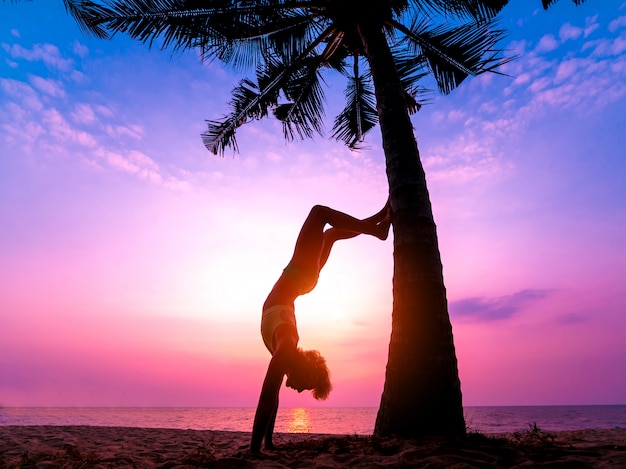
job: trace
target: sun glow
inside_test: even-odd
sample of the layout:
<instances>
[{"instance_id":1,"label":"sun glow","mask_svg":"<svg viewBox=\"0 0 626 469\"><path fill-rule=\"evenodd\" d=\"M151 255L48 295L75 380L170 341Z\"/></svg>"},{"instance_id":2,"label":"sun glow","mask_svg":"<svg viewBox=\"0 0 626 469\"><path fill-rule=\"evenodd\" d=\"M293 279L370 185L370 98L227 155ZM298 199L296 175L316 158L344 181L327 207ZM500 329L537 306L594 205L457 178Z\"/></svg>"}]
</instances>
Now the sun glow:
<instances>
[{"instance_id":1,"label":"sun glow","mask_svg":"<svg viewBox=\"0 0 626 469\"><path fill-rule=\"evenodd\" d=\"M309 413L308 409L304 408L294 408L289 411L290 413L288 419L288 433L309 433L311 425Z\"/></svg>"}]
</instances>

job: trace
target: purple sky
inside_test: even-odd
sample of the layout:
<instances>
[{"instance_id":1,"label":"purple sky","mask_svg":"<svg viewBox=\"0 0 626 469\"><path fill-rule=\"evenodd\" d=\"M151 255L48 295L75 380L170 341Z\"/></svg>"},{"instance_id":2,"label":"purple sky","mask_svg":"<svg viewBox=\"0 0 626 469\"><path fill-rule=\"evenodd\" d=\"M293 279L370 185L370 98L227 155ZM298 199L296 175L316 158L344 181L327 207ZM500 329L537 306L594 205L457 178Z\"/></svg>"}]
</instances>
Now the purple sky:
<instances>
[{"instance_id":1,"label":"purple sky","mask_svg":"<svg viewBox=\"0 0 626 469\"><path fill-rule=\"evenodd\" d=\"M152 50L121 36L104 42L82 34L63 10L62 1L0 2L0 405L171 406L255 406L269 356L259 336L260 306L291 254L297 231L312 205L322 203L364 218L383 207L387 188L378 128L368 137L367 148L356 154L329 138L285 143L277 121L247 124L238 133L240 156L220 158L205 151L200 139L206 120L222 117L238 75L216 63L202 65L197 56ZM590 0L579 8L564 0L545 13L538 1L516 0L505 9L501 25L510 31L502 46L520 57L502 70L509 76L489 75L469 80L447 97L436 96L413 118L437 223L465 405L626 404L626 290L623 283L626 270L626 2ZM302 347L319 349L328 359L335 388L325 406L377 406L382 389L391 321L392 242L360 237L336 246L314 292L296 301ZM342 102L343 81L328 76L329 120ZM309 395L285 391L280 400L285 405L316 405Z\"/></svg>"}]
</instances>

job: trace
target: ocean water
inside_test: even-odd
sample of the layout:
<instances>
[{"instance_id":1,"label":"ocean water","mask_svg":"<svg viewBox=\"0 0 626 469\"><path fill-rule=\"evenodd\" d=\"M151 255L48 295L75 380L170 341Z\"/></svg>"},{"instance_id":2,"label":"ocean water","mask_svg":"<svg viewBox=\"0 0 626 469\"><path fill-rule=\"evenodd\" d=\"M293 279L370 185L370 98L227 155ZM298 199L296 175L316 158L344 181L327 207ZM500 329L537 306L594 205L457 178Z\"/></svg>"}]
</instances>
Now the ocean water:
<instances>
[{"instance_id":1,"label":"ocean water","mask_svg":"<svg viewBox=\"0 0 626 469\"><path fill-rule=\"evenodd\" d=\"M217 430L250 432L254 416L255 408L0 408L0 426L17 425L76 425ZM626 405L608 405L604 406L539 406L465 407L466 423L469 430L490 433L525 431L535 424L544 431L626 428ZM357 434L366 435L373 433L377 408L279 408L275 431L289 433Z\"/></svg>"}]
</instances>

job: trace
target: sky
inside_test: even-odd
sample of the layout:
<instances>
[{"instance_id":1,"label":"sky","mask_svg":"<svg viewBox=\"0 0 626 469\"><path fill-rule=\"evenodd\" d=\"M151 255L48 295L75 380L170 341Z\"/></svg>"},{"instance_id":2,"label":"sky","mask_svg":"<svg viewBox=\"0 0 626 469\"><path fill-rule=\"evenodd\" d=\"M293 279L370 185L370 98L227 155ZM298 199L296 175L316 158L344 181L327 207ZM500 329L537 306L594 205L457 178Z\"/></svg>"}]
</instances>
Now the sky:
<instances>
[{"instance_id":1,"label":"sky","mask_svg":"<svg viewBox=\"0 0 626 469\"><path fill-rule=\"evenodd\" d=\"M120 35L107 42L83 34L65 12L61 1L0 2L0 406L255 406L269 359L259 333L262 302L290 258L298 230L313 204L324 204L363 219L379 210L388 198L379 128L369 133L364 150L353 152L328 136L286 143L276 119L246 124L238 131L239 154L220 157L206 151L200 137L208 120L224 116L233 86L245 75L215 63L202 63L196 52L180 53L151 49ZM517 58L496 73L469 79L447 97L432 93L430 103L412 117L435 216L458 361L464 405L626 404L626 291L623 277L626 267L626 1L590 0L578 8L566 0L543 12L539 0L514 0L505 8L499 24L509 32L500 45ZM301 347L321 350L331 370L334 389L327 401L315 402L309 393L281 391L281 406L378 406L382 392L391 324L393 242L362 236L336 244L315 291L295 301ZM327 76L327 136L345 89L341 77Z\"/></svg>"}]
</instances>

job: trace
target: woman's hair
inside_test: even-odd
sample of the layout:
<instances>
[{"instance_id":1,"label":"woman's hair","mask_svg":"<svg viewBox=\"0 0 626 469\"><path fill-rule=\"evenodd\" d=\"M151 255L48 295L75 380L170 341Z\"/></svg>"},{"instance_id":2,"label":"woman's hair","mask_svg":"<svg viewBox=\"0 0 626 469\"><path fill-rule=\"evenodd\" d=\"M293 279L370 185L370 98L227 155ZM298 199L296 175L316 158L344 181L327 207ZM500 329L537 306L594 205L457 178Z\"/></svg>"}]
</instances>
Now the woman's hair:
<instances>
[{"instance_id":1,"label":"woman's hair","mask_svg":"<svg viewBox=\"0 0 626 469\"><path fill-rule=\"evenodd\" d=\"M317 400L325 400L333 389L330 380L330 374L325 360L319 352L315 350L309 350L305 351L298 349L303 361L302 366L312 374L314 381L312 389L312 395Z\"/></svg>"}]
</instances>

